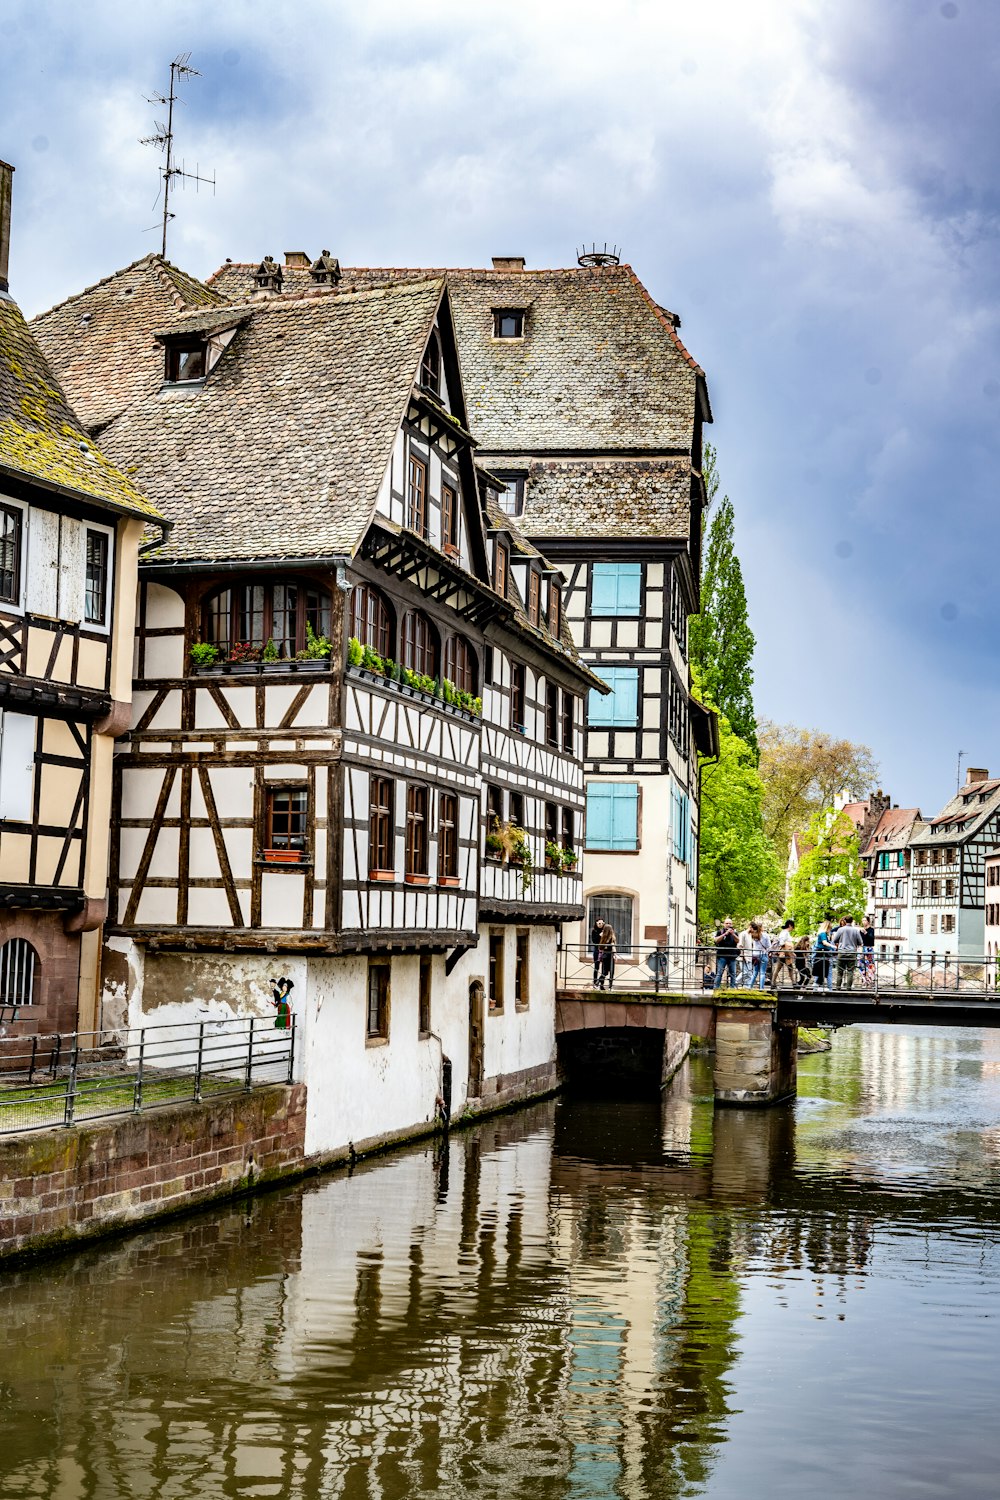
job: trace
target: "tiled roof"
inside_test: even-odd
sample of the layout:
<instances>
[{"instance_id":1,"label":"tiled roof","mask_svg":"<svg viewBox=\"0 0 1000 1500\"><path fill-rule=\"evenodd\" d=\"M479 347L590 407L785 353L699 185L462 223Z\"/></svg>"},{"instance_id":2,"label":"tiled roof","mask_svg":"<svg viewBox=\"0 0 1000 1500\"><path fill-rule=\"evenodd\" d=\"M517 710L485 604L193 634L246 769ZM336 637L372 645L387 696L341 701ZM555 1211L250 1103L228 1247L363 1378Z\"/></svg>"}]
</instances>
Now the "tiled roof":
<instances>
[{"instance_id":1,"label":"tiled roof","mask_svg":"<svg viewBox=\"0 0 1000 1500\"><path fill-rule=\"evenodd\" d=\"M889 808L882 813L863 851L866 855L891 850L897 850L905 848L911 839L916 825L922 821L919 809L913 808Z\"/></svg>"},{"instance_id":2,"label":"tiled roof","mask_svg":"<svg viewBox=\"0 0 1000 1500\"><path fill-rule=\"evenodd\" d=\"M113 466L88 436L67 401L16 303L0 294L0 469L64 490L69 490L123 511L156 519L159 514L127 475Z\"/></svg>"},{"instance_id":3,"label":"tiled roof","mask_svg":"<svg viewBox=\"0 0 1000 1500\"><path fill-rule=\"evenodd\" d=\"M687 540L690 526L691 470L689 460L525 460L504 465L511 472L523 466L526 476L524 526L535 537L662 538Z\"/></svg>"},{"instance_id":4,"label":"tiled roof","mask_svg":"<svg viewBox=\"0 0 1000 1500\"><path fill-rule=\"evenodd\" d=\"M965 842L976 835L982 827L1000 811L1000 780L966 784L911 841L915 845L955 844ZM978 800L979 793L985 795L986 801L982 803Z\"/></svg>"},{"instance_id":5,"label":"tiled roof","mask_svg":"<svg viewBox=\"0 0 1000 1500\"><path fill-rule=\"evenodd\" d=\"M163 377L164 353L152 335L181 313L218 306L224 300L219 292L206 287L157 255L148 255L61 303L32 320L31 329L72 400L79 417L91 432L98 431L122 412L129 403L158 389Z\"/></svg>"},{"instance_id":6,"label":"tiled roof","mask_svg":"<svg viewBox=\"0 0 1000 1500\"><path fill-rule=\"evenodd\" d=\"M365 534L443 292L442 281L394 285L351 297L276 298L257 301L203 385L149 390L106 429L101 443L110 455L136 465L142 482L174 524L168 541L155 555L155 561L306 557L353 554Z\"/></svg>"},{"instance_id":7,"label":"tiled roof","mask_svg":"<svg viewBox=\"0 0 1000 1500\"><path fill-rule=\"evenodd\" d=\"M629 265L513 271L474 269L343 268L339 294L389 280L431 275L447 275L460 350L470 426L485 450L496 451L690 450L697 388L702 372L681 341L672 319L653 301ZM209 286L233 300L243 300L253 289L255 264L227 263L209 278ZM493 337L493 308L525 308L525 338L502 340ZM313 284L307 270L283 267L283 292L301 290Z\"/></svg>"}]
</instances>

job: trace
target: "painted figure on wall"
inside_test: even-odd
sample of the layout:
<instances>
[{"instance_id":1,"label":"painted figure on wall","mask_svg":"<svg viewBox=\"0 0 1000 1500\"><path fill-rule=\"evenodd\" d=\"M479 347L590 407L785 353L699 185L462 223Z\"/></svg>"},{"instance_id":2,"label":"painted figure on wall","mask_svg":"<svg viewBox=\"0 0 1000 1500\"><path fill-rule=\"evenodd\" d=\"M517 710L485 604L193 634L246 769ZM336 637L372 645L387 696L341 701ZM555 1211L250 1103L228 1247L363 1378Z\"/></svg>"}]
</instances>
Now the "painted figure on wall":
<instances>
[{"instance_id":1,"label":"painted figure on wall","mask_svg":"<svg viewBox=\"0 0 1000 1500\"><path fill-rule=\"evenodd\" d=\"M290 992L294 987L294 982L285 977L270 980L273 995L272 1002L276 1010L274 1025L276 1029L290 1029L291 1023L291 1008L289 996Z\"/></svg>"}]
</instances>

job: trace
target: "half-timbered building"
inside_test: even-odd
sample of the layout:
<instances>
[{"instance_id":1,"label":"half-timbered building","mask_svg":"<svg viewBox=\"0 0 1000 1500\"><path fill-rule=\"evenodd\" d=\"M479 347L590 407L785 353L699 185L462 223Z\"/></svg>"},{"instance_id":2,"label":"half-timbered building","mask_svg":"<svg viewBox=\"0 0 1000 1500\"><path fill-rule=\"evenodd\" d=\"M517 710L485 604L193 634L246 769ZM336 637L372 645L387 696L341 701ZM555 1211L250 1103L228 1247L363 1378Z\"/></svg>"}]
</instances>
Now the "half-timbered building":
<instances>
[{"instance_id":1,"label":"half-timbered building","mask_svg":"<svg viewBox=\"0 0 1000 1500\"><path fill-rule=\"evenodd\" d=\"M599 914L611 920L622 947L646 943L686 945L695 942L699 789L697 752L717 754L716 722L690 695L686 620L699 606L703 508L702 431L712 416L704 373L681 342L679 318L656 303L631 268L606 254L569 268L530 270L521 257L495 257L490 269L447 271L473 427L482 459L503 484L500 505L566 576L562 607L582 656L613 690L588 696L585 715L586 832L583 878L588 928ZM390 276L400 282L431 272L344 267L338 285L345 295ZM214 292L233 298L246 294L255 267L227 262L209 281ZM283 269L284 286L302 286L309 274L294 256Z\"/></svg>"},{"instance_id":2,"label":"half-timbered building","mask_svg":"<svg viewBox=\"0 0 1000 1500\"><path fill-rule=\"evenodd\" d=\"M132 465L174 526L140 571L133 733L118 759L106 995L151 1017L210 1016L219 1008L266 1009L273 977L290 978L309 1093L308 1150L321 1153L425 1125L450 1092L452 1109L537 1093L554 1083L554 991L558 926L581 913L579 855L583 818L582 703L603 684L581 663L562 619L559 576L495 505L500 482L474 462L448 292L440 277L338 293L336 262L324 255L290 293L273 261L259 264L251 295L226 306L204 304L139 328L120 310L121 346L145 360L145 378L102 432L107 451ZM71 366L65 310L37 324L57 363ZM114 278L76 300L74 318L114 309Z\"/></svg>"},{"instance_id":3,"label":"half-timbered building","mask_svg":"<svg viewBox=\"0 0 1000 1500\"><path fill-rule=\"evenodd\" d=\"M106 915L113 742L129 727L137 555L144 528L158 513L129 478L108 461L82 426L7 288L12 168L0 162L0 1023L7 1032L88 1030L95 1025L101 934Z\"/></svg>"},{"instance_id":4,"label":"half-timbered building","mask_svg":"<svg viewBox=\"0 0 1000 1500\"><path fill-rule=\"evenodd\" d=\"M968 768L965 783L938 814L916 830L910 844L910 910L911 949L924 955L981 958L985 951L985 856L1000 842L1000 778L991 778L987 769Z\"/></svg>"}]
</instances>

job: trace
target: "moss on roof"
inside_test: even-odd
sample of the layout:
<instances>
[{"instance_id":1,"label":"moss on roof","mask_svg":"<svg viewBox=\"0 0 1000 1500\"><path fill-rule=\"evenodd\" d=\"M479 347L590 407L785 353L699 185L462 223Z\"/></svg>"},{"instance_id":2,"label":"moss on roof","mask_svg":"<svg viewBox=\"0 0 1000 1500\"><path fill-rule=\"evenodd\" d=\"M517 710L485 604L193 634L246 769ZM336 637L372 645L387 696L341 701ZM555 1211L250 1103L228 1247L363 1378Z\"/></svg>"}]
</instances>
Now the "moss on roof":
<instances>
[{"instance_id":1,"label":"moss on roof","mask_svg":"<svg viewBox=\"0 0 1000 1500\"><path fill-rule=\"evenodd\" d=\"M47 485L54 485L124 511L156 519L160 513L123 472L113 466L90 440L60 389L19 308L12 300L0 297L0 467Z\"/></svg>"}]
</instances>

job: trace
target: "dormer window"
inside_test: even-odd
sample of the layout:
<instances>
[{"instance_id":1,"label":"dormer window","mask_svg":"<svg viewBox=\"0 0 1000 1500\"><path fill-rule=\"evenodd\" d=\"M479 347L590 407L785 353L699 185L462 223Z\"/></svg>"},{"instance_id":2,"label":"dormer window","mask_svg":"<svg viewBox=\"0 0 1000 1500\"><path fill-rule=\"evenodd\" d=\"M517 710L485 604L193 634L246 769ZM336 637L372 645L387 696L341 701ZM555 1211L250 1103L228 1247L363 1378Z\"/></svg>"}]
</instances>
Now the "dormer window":
<instances>
[{"instance_id":1,"label":"dormer window","mask_svg":"<svg viewBox=\"0 0 1000 1500\"><path fill-rule=\"evenodd\" d=\"M509 555L506 543L497 538L495 546L494 585L496 592L503 598L507 598L507 585L509 565Z\"/></svg>"},{"instance_id":2,"label":"dormer window","mask_svg":"<svg viewBox=\"0 0 1000 1500\"><path fill-rule=\"evenodd\" d=\"M524 309L493 309L494 337L498 339L522 339L524 335Z\"/></svg>"},{"instance_id":3,"label":"dormer window","mask_svg":"<svg viewBox=\"0 0 1000 1500\"><path fill-rule=\"evenodd\" d=\"M207 345L205 340L193 339L188 341L172 343L166 347L165 358L165 380L170 383L190 382L204 379L207 371Z\"/></svg>"},{"instance_id":4,"label":"dormer window","mask_svg":"<svg viewBox=\"0 0 1000 1500\"><path fill-rule=\"evenodd\" d=\"M532 567L528 575L528 592L527 611L529 622L537 628L540 618L540 577L538 571Z\"/></svg>"},{"instance_id":5,"label":"dormer window","mask_svg":"<svg viewBox=\"0 0 1000 1500\"><path fill-rule=\"evenodd\" d=\"M548 613L548 625L550 634L555 638L559 639L561 628L561 591L559 583L553 579L549 584Z\"/></svg>"},{"instance_id":6,"label":"dormer window","mask_svg":"<svg viewBox=\"0 0 1000 1500\"><path fill-rule=\"evenodd\" d=\"M435 394L440 394L441 360L441 350L438 336L435 330L431 336L424 355L420 375L420 385L425 389Z\"/></svg>"},{"instance_id":7,"label":"dormer window","mask_svg":"<svg viewBox=\"0 0 1000 1500\"><path fill-rule=\"evenodd\" d=\"M500 475L496 476L504 481L504 489L498 493L498 502L501 509L509 516L518 517L524 512L525 479L523 475Z\"/></svg>"}]
</instances>

